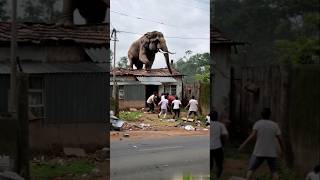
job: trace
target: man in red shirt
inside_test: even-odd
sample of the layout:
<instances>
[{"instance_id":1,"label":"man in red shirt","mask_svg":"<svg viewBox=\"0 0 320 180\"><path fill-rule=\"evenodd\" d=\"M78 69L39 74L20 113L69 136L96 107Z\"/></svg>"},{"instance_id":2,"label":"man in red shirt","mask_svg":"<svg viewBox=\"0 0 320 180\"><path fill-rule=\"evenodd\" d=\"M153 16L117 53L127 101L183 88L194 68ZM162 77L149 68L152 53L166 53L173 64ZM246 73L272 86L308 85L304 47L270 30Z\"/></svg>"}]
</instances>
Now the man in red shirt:
<instances>
[{"instance_id":1,"label":"man in red shirt","mask_svg":"<svg viewBox=\"0 0 320 180\"><path fill-rule=\"evenodd\" d=\"M170 96L168 92L167 94L168 95L169 107L169 113L172 114L172 106L171 108L172 104L172 101L176 100L175 99L175 95L171 94Z\"/></svg>"}]
</instances>

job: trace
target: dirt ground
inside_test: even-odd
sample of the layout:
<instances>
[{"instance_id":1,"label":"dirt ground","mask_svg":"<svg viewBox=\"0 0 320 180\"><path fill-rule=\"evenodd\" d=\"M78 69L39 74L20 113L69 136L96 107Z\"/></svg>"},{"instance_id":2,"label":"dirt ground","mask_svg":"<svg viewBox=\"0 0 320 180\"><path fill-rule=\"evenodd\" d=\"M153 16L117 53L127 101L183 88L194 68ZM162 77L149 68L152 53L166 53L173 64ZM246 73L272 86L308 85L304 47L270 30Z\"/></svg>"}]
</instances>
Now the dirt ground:
<instances>
[{"instance_id":1,"label":"dirt ground","mask_svg":"<svg viewBox=\"0 0 320 180\"><path fill-rule=\"evenodd\" d=\"M204 122L194 121L184 121L187 115L187 112L181 112L180 118L181 116L183 118L176 121L172 119L173 115L167 114L166 118L158 118L158 113L151 113L143 112L140 118L136 121L127 121L127 123L122 131L110 131L110 140L112 141L123 140L124 138L128 138L136 140L137 139L148 139L165 138L175 136L190 136L205 135L209 135L210 128L205 126ZM188 125L190 125L196 129L194 130L187 130L183 128Z\"/></svg>"}]
</instances>

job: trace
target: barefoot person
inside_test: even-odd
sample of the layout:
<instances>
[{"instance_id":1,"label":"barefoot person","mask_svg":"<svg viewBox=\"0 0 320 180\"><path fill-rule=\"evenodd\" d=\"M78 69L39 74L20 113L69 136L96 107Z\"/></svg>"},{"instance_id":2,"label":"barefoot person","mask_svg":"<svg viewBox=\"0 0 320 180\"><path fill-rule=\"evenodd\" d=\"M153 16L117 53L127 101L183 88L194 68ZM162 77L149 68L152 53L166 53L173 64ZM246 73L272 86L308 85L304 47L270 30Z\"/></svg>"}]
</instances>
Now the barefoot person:
<instances>
[{"instance_id":1,"label":"barefoot person","mask_svg":"<svg viewBox=\"0 0 320 180\"><path fill-rule=\"evenodd\" d=\"M251 180L255 172L264 161L266 160L272 175L272 180L277 180L279 179L277 171L278 165L278 154L277 156L278 142L280 145L281 149L280 153L283 152L283 144L281 138L281 132L278 124L270 120L271 113L270 108L264 108L261 114L262 115L262 119L256 122L253 127L253 132L249 136L243 143L239 148L239 150L243 149L248 142L256 138L256 141L253 153L250 162L246 178L247 180Z\"/></svg>"},{"instance_id":2,"label":"barefoot person","mask_svg":"<svg viewBox=\"0 0 320 180\"><path fill-rule=\"evenodd\" d=\"M161 115L164 114L164 119L166 116L168 107L168 103L167 96L165 95L163 100L160 101L158 105L161 105L161 110L159 114L158 113L158 117L159 119Z\"/></svg>"},{"instance_id":3,"label":"barefoot person","mask_svg":"<svg viewBox=\"0 0 320 180\"><path fill-rule=\"evenodd\" d=\"M192 97L187 106L186 107L186 108L189 107L189 111L187 116L187 120L188 120L190 115L194 114L194 118L195 120L197 116L198 106L198 102L199 101L195 100L195 96L192 96Z\"/></svg>"},{"instance_id":4,"label":"barefoot person","mask_svg":"<svg viewBox=\"0 0 320 180\"><path fill-rule=\"evenodd\" d=\"M225 143L228 138L228 132L224 124L218 121L218 113L215 111L211 111L209 115L210 117L210 127L211 125L210 132L210 176L212 177L216 176L218 180L221 176L223 171L223 166L224 156L223 147L224 141ZM214 176L213 171L214 163L216 167L216 173Z\"/></svg>"}]
</instances>

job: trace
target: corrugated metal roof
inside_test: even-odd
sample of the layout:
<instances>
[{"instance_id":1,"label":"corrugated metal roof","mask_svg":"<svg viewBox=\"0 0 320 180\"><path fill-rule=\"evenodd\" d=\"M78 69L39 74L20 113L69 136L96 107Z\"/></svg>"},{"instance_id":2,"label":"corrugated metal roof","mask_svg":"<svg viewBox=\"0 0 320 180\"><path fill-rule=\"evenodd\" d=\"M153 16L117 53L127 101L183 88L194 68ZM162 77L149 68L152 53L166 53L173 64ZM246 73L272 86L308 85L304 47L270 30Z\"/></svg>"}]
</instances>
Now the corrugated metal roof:
<instances>
[{"instance_id":1,"label":"corrugated metal roof","mask_svg":"<svg viewBox=\"0 0 320 180\"><path fill-rule=\"evenodd\" d=\"M108 58L108 54L109 54L107 49L105 48L84 48L85 52L86 52L93 62L97 62L102 63L102 62L107 63L108 61L107 56Z\"/></svg>"},{"instance_id":2,"label":"corrugated metal roof","mask_svg":"<svg viewBox=\"0 0 320 180\"><path fill-rule=\"evenodd\" d=\"M172 68L172 73L171 75L167 68L151 69L150 71L146 71L143 69L135 69L133 70L121 68L114 68L116 69L111 69L113 70L109 73L111 74L115 73L116 76L129 76L127 75L134 76L142 76L151 77L149 76L166 77L183 76L180 72L175 69Z\"/></svg>"},{"instance_id":3,"label":"corrugated metal roof","mask_svg":"<svg viewBox=\"0 0 320 180\"><path fill-rule=\"evenodd\" d=\"M17 26L17 40L18 44L48 44L71 43L82 44L84 45L103 46L107 47L109 39L109 30L107 22L103 24L85 25L79 25L67 27L62 26L58 26L54 24L28 23L18 23ZM11 26L11 22L0 22L0 43L6 45L10 44L11 36L11 32L10 30Z\"/></svg>"},{"instance_id":4,"label":"corrugated metal roof","mask_svg":"<svg viewBox=\"0 0 320 180\"><path fill-rule=\"evenodd\" d=\"M156 83L154 84L158 83L160 85L162 83L173 83L177 82L177 80L171 77L137 77L138 80L142 83Z\"/></svg>"},{"instance_id":5,"label":"corrugated metal roof","mask_svg":"<svg viewBox=\"0 0 320 180\"><path fill-rule=\"evenodd\" d=\"M49 63L29 62L22 62L21 64L22 70L23 72L33 74L55 73L77 73L96 72L107 72L107 65L106 63L104 64L106 68L103 68L103 64L101 63L100 62L99 66L94 63ZM0 74L9 74L10 72L10 64L1 62L0 65Z\"/></svg>"}]
</instances>

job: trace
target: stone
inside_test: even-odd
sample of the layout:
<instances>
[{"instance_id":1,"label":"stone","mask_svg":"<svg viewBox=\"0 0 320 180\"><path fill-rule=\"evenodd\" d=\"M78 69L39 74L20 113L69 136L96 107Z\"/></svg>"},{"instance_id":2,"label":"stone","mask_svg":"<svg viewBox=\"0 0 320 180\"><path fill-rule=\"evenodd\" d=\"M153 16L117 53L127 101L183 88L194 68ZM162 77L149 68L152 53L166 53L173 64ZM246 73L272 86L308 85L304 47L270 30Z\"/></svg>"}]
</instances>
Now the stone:
<instances>
[{"instance_id":1,"label":"stone","mask_svg":"<svg viewBox=\"0 0 320 180\"><path fill-rule=\"evenodd\" d=\"M86 154L84 150L85 149L79 148L74 148L67 147L63 148L63 151L65 155L69 156L84 157L86 156Z\"/></svg>"}]
</instances>

